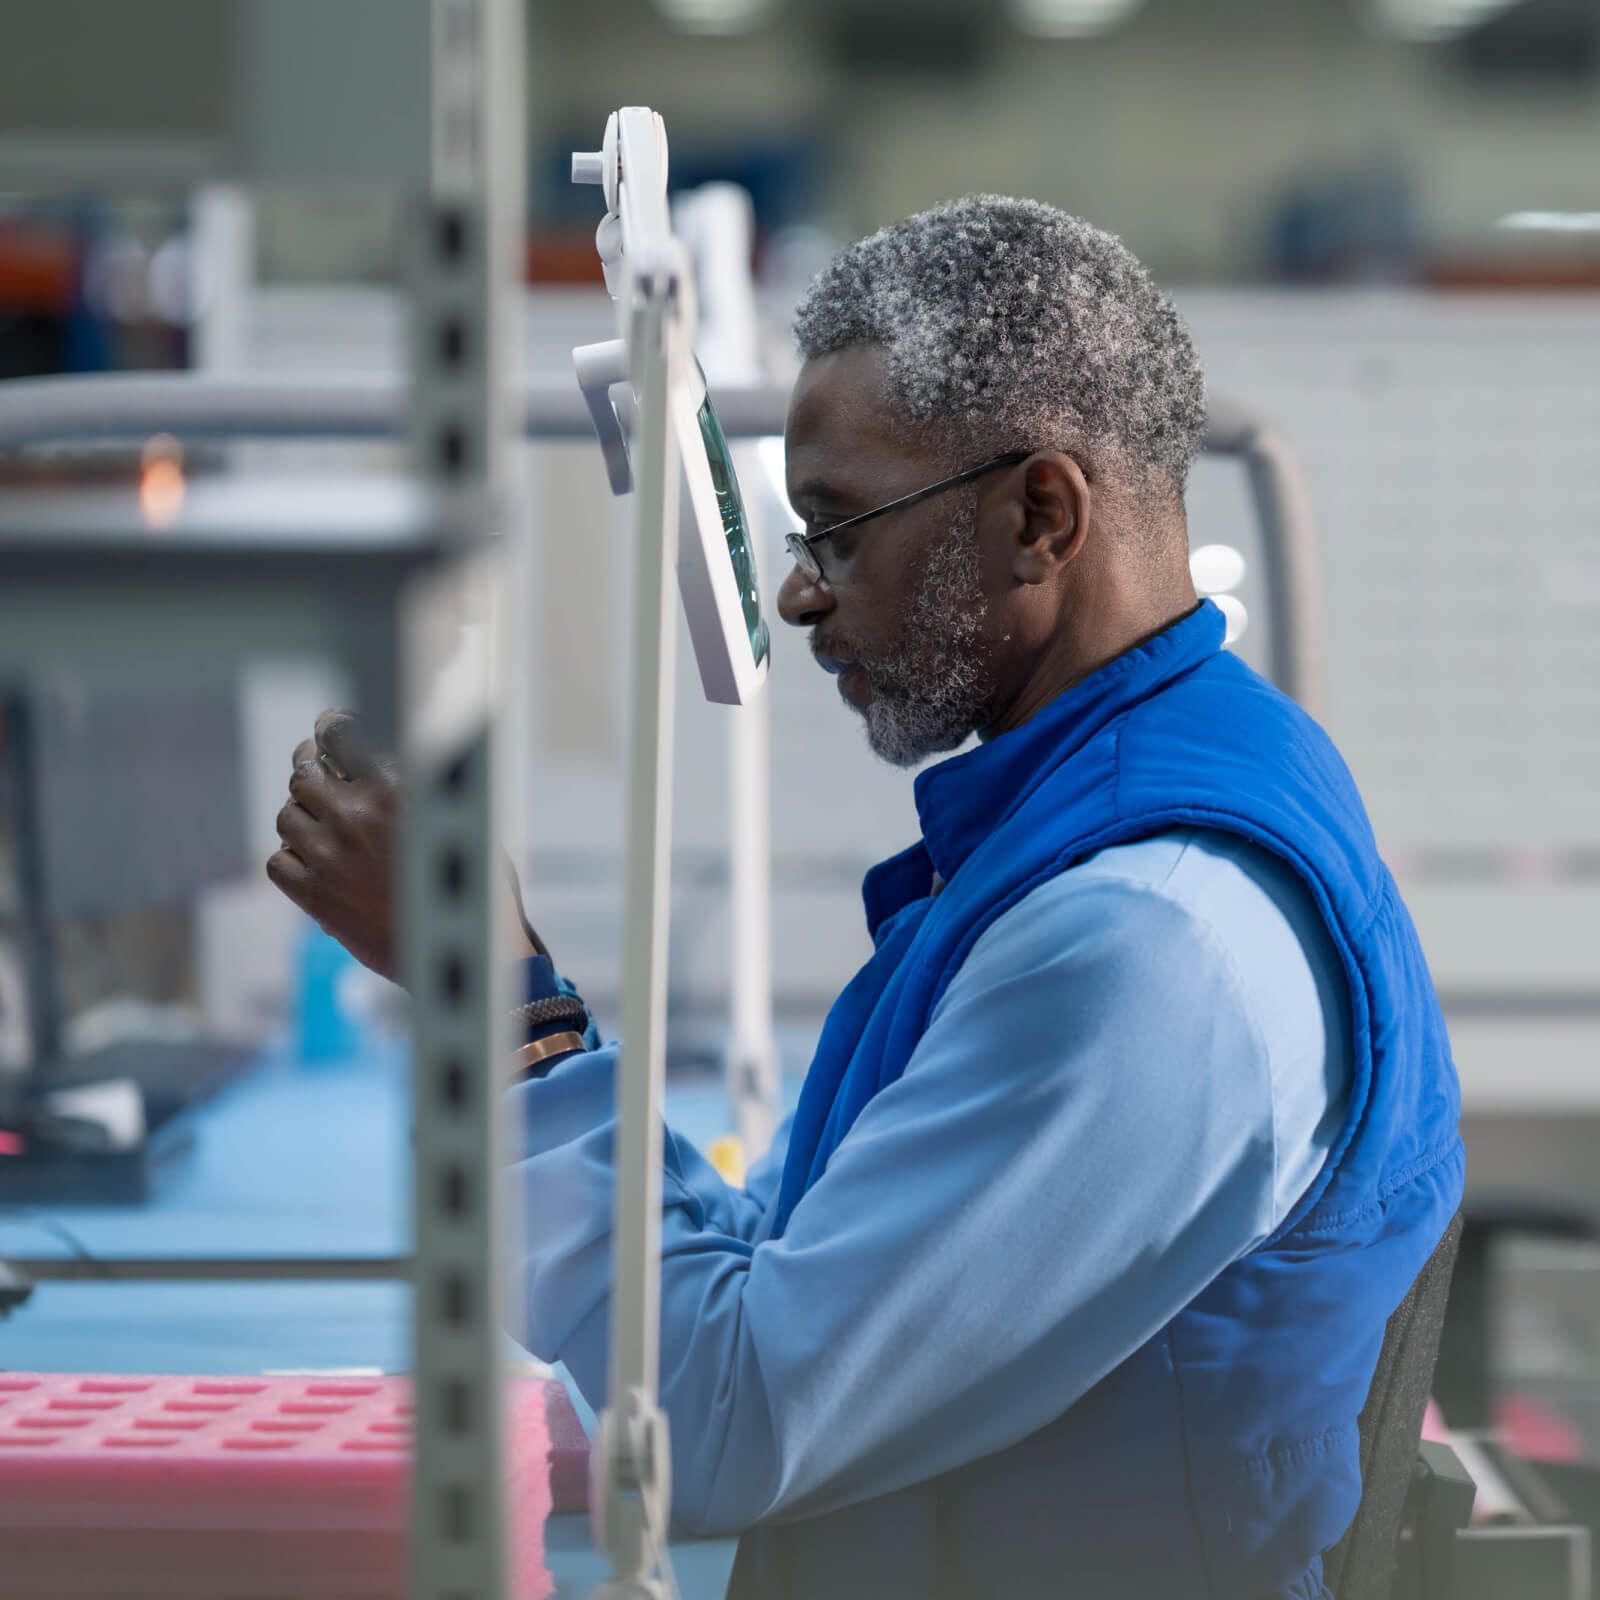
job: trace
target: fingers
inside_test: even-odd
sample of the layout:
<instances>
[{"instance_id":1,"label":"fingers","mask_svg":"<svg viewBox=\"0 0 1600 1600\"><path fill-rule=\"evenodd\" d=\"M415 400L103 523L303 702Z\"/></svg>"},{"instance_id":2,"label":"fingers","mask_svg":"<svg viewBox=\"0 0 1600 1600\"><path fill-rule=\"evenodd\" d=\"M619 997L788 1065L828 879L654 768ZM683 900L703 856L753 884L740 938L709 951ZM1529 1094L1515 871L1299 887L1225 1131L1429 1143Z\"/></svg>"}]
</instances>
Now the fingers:
<instances>
[{"instance_id":1,"label":"fingers","mask_svg":"<svg viewBox=\"0 0 1600 1600\"><path fill-rule=\"evenodd\" d=\"M314 880L304 861L290 848L285 847L276 852L267 859L265 871L270 881L294 903L305 908L305 902L312 890Z\"/></svg>"},{"instance_id":2,"label":"fingers","mask_svg":"<svg viewBox=\"0 0 1600 1600\"><path fill-rule=\"evenodd\" d=\"M323 712L317 719L315 741L319 751L333 767L338 776L354 781L368 774L377 764L376 754L355 716L348 711L335 709Z\"/></svg>"},{"instance_id":3,"label":"fingers","mask_svg":"<svg viewBox=\"0 0 1600 1600\"><path fill-rule=\"evenodd\" d=\"M337 781L344 781L348 776L335 761L319 748L314 738L303 739L295 748L292 757L291 771L295 774L325 775Z\"/></svg>"},{"instance_id":4,"label":"fingers","mask_svg":"<svg viewBox=\"0 0 1600 1600\"><path fill-rule=\"evenodd\" d=\"M317 820L296 801L291 799L278 812L275 823L278 834L285 846L297 855L303 864L315 854L317 842Z\"/></svg>"},{"instance_id":5,"label":"fingers","mask_svg":"<svg viewBox=\"0 0 1600 1600\"><path fill-rule=\"evenodd\" d=\"M297 763L291 775L288 786L290 797L314 819L320 820L330 811L332 797L327 794L327 786L335 781L314 758L310 763Z\"/></svg>"}]
</instances>

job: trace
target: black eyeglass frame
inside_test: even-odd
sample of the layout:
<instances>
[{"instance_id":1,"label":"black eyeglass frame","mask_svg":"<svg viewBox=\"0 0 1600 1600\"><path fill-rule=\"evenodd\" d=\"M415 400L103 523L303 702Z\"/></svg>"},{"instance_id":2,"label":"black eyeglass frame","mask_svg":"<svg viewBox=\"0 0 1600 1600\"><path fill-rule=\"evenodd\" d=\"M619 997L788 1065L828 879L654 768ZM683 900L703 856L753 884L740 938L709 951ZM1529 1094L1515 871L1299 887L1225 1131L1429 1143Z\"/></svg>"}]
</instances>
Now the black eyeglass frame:
<instances>
[{"instance_id":1,"label":"black eyeglass frame","mask_svg":"<svg viewBox=\"0 0 1600 1600\"><path fill-rule=\"evenodd\" d=\"M832 538L844 531L894 511L906 508L1002 467L1018 464L1035 452L1015 449L926 487L810 534L794 532L785 537L786 548L800 570L812 582L824 581L826 576L820 557L812 547L815 543Z\"/></svg>"}]
</instances>

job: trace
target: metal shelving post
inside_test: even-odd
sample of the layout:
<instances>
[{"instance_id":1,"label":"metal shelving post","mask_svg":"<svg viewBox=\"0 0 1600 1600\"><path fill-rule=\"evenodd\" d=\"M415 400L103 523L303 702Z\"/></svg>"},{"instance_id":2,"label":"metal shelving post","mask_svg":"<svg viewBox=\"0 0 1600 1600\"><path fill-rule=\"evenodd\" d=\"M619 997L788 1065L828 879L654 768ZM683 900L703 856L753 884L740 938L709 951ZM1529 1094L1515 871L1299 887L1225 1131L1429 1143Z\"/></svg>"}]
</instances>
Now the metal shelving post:
<instances>
[{"instance_id":1,"label":"metal shelving post","mask_svg":"<svg viewBox=\"0 0 1600 1600\"><path fill-rule=\"evenodd\" d=\"M509 721L505 702L521 693L504 608L519 591L524 532L516 490L517 418L511 353L517 350L523 230L524 67L521 0L432 0L431 189L413 263L413 435L419 471L438 488L446 517L448 556L434 582L418 586L407 620L406 831L403 867L408 986L413 998L415 1451L413 1472L411 1592L415 1600L496 1600L510 1592L515 1514L506 1497L502 1339L499 1093L511 1042L509 962L499 943L497 842L512 811L512 761L502 759L498 734ZM487 642L462 655L463 626Z\"/></svg>"}]
</instances>

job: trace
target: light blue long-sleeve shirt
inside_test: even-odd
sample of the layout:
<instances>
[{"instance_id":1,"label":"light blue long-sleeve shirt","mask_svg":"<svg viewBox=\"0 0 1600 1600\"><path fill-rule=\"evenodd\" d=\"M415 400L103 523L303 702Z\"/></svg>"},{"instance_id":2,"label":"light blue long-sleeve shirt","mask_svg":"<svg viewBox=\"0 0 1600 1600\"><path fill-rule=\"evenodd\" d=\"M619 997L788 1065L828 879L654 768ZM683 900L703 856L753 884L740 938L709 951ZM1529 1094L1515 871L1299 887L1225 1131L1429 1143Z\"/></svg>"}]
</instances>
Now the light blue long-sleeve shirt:
<instances>
[{"instance_id":1,"label":"light blue long-sleeve shirt","mask_svg":"<svg viewBox=\"0 0 1600 1600\"><path fill-rule=\"evenodd\" d=\"M661 1274L661 1399L671 1421L675 1522L690 1532L732 1531L766 1517L813 1515L913 1484L1019 1441L1053 1420L1157 1331L1230 1263L1272 1233L1317 1173L1341 1124L1349 1068L1348 1005L1341 965L1306 888L1277 858L1235 836L1185 829L1104 851L1037 888L988 927L948 986L903 1076L872 1099L777 1241L768 1238L788 1127L742 1189L728 1186L687 1142L667 1133ZM605 1403L611 1237L614 1046L572 1057L510 1093L515 1114L513 1196L524 1238L521 1338L537 1356L564 1361L592 1405Z\"/></svg>"}]
</instances>

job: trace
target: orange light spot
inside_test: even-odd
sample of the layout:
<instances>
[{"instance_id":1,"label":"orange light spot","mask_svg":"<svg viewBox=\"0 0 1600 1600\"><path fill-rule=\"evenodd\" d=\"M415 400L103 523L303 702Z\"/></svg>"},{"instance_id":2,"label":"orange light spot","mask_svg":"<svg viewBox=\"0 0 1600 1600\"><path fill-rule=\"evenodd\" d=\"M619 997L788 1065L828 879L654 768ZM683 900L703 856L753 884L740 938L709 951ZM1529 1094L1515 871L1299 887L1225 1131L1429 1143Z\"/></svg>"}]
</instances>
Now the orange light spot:
<instances>
[{"instance_id":1,"label":"orange light spot","mask_svg":"<svg viewBox=\"0 0 1600 1600\"><path fill-rule=\"evenodd\" d=\"M186 482L182 464L182 450L177 440L168 435L156 435L146 445L141 455L141 471L139 487L139 501L146 526L153 531L169 529L178 521L186 495Z\"/></svg>"}]
</instances>

